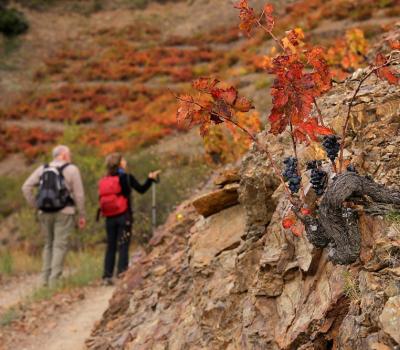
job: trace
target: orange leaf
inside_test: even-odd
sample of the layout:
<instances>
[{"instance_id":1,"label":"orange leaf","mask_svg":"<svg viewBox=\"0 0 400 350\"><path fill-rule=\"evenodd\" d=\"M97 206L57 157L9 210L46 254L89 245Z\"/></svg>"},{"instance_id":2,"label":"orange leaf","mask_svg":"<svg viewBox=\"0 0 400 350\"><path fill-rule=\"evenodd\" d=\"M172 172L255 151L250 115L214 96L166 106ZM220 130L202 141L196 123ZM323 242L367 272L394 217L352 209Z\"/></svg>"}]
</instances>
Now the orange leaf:
<instances>
[{"instance_id":1,"label":"orange leaf","mask_svg":"<svg viewBox=\"0 0 400 350\"><path fill-rule=\"evenodd\" d=\"M193 102L194 102L193 97L185 94L180 96L179 105L177 112L177 119L178 123L182 123L185 120L189 118L194 111L195 109Z\"/></svg>"},{"instance_id":2,"label":"orange leaf","mask_svg":"<svg viewBox=\"0 0 400 350\"><path fill-rule=\"evenodd\" d=\"M298 225L291 227L291 230L294 235L298 237L301 237L304 230L304 227L302 226L296 226Z\"/></svg>"},{"instance_id":3,"label":"orange leaf","mask_svg":"<svg viewBox=\"0 0 400 350\"><path fill-rule=\"evenodd\" d=\"M240 10L240 12L239 17L241 21L239 27L242 31L243 31L248 35L250 35L254 25L256 24L256 16L253 8L249 7L248 2L247 0L241 0L233 7Z\"/></svg>"},{"instance_id":4,"label":"orange leaf","mask_svg":"<svg viewBox=\"0 0 400 350\"><path fill-rule=\"evenodd\" d=\"M299 142L303 142L303 141L307 142L310 140L317 141L319 135L329 135L334 134L332 130L326 127L319 125L316 118L310 118L305 121L297 123L295 125L295 131L294 133L296 138ZM307 138L305 141L305 137Z\"/></svg>"},{"instance_id":5,"label":"orange leaf","mask_svg":"<svg viewBox=\"0 0 400 350\"><path fill-rule=\"evenodd\" d=\"M388 42L391 48L391 49L396 50L400 50L400 41L398 40L389 40L389 42Z\"/></svg>"},{"instance_id":6,"label":"orange leaf","mask_svg":"<svg viewBox=\"0 0 400 350\"><path fill-rule=\"evenodd\" d=\"M272 4L266 4L264 7L264 13L266 24L265 26L268 31L272 31L272 30L274 26L274 18L272 15L274 8Z\"/></svg>"},{"instance_id":7,"label":"orange leaf","mask_svg":"<svg viewBox=\"0 0 400 350\"><path fill-rule=\"evenodd\" d=\"M305 207L301 208L301 210L300 210L303 215L311 215L311 210L307 208L303 208Z\"/></svg>"},{"instance_id":8,"label":"orange leaf","mask_svg":"<svg viewBox=\"0 0 400 350\"><path fill-rule=\"evenodd\" d=\"M202 78L197 79L192 82L192 86L196 89L200 91L210 93L213 88L214 90L215 86L220 82L216 79L215 79L204 77L200 77Z\"/></svg>"},{"instance_id":9,"label":"orange leaf","mask_svg":"<svg viewBox=\"0 0 400 350\"><path fill-rule=\"evenodd\" d=\"M212 95L215 100L223 100L226 104L231 106L234 105L238 95L238 91L233 87L231 87L227 89L214 88L211 92Z\"/></svg>"},{"instance_id":10,"label":"orange leaf","mask_svg":"<svg viewBox=\"0 0 400 350\"><path fill-rule=\"evenodd\" d=\"M388 66L384 66L384 67L377 69L376 74L380 79L384 79L388 81L390 84L394 85L399 83L399 78L395 74ZM376 57L376 65L379 66L386 64L387 60L385 56L383 54L379 53L378 53Z\"/></svg>"},{"instance_id":11,"label":"orange leaf","mask_svg":"<svg viewBox=\"0 0 400 350\"><path fill-rule=\"evenodd\" d=\"M240 97L238 98L237 98L233 107L236 110L242 112L247 112L254 108L254 107L251 102L251 101L244 97Z\"/></svg>"}]
</instances>

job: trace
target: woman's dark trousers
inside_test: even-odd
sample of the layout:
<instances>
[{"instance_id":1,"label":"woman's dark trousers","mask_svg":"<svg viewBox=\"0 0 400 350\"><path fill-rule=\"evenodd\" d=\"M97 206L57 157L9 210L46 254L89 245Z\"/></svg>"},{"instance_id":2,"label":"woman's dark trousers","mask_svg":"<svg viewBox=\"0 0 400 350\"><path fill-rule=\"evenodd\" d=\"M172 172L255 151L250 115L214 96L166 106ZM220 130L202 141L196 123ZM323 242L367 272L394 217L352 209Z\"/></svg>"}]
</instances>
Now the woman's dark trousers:
<instances>
[{"instance_id":1,"label":"woman's dark trousers","mask_svg":"<svg viewBox=\"0 0 400 350\"><path fill-rule=\"evenodd\" d=\"M111 278L113 275L117 251L118 251L118 260L117 273L119 274L125 271L128 267L129 260L129 256L130 234L127 235L126 228L126 213L121 215L107 218L106 221L107 243L105 258L104 271L103 278Z\"/></svg>"}]
</instances>

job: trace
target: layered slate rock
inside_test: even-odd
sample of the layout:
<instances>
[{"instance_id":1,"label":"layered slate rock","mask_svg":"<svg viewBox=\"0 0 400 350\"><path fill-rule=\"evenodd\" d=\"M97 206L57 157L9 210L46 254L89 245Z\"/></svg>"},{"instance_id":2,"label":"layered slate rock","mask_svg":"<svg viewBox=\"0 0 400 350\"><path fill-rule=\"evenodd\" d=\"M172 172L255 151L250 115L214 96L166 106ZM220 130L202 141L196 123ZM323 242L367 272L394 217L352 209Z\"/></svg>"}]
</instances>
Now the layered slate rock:
<instances>
[{"instance_id":1,"label":"layered slate rock","mask_svg":"<svg viewBox=\"0 0 400 350\"><path fill-rule=\"evenodd\" d=\"M197 212L205 217L207 217L222 210L238 204L238 192L239 184L228 184L223 188L201 196L193 200L192 204L196 208Z\"/></svg>"},{"instance_id":2,"label":"layered slate rock","mask_svg":"<svg viewBox=\"0 0 400 350\"><path fill-rule=\"evenodd\" d=\"M196 225L192 229L192 234L189 243L189 252L190 266L195 269L204 267L210 264L214 257L225 251L236 248L240 244L243 233L245 229L245 212L242 206L235 206L224 210L206 219L198 221Z\"/></svg>"},{"instance_id":3,"label":"layered slate rock","mask_svg":"<svg viewBox=\"0 0 400 350\"><path fill-rule=\"evenodd\" d=\"M388 299L381 314L379 318L382 325L383 331L389 335L398 343L400 343L400 295L396 295Z\"/></svg>"}]
</instances>

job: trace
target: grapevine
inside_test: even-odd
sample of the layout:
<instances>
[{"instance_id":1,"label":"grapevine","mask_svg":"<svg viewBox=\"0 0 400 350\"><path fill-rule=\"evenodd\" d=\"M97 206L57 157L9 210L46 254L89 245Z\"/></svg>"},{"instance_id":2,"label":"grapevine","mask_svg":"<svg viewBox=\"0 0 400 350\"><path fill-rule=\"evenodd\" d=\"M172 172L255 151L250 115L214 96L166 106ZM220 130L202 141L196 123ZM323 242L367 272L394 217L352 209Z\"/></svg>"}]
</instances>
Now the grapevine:
<instances>
[{"instance_id":1,"label":"grapevine","mask_svg":"<svg viewBox=\"0 0 400 350\"><path fill-rule=\"evenodd\" d=\"M389 190L375 183L372 179L360 176L352 165L342 175L343 153L351 111L362 85L372 74L393 84L397 84L399 80L397 73L391 69L392 64L399 63L400 59L378 53L374 64L367 70L359 81L348 105L341 137L337 136L324 122L323 113L316 100L332 88L332 74L325 59L326 55L323 49L304 43L304 33L299 27L287 32L283 38L278 38L273 32L275 21L272 4L265 5L261 15L257 15L254 9L250 7L247 0L240 0L235 6L240 12L240 29L249 37L255 28L260 28L274 40L279 51L275 58L265 58L264 69L275 77L271 88L272 108L268 117L270 134L279 135L288 132L292 143L292 155L283 160L284 170L280 170L269 148L256 135L241 124L236 117L237 112L249 112L253 107L251 101L240 95L236 89L212 78L201 78L194 81L192 85L197 92L196 97L186 94L175 96L179 102L177 117L180 122L190 126L199 125L202 136L207 134L211 125L224 123L229 127L235 127L242 131L255 145L258 150L265 153L276 175L279 179L292 205L292 211L283 219L282 224L285 229L290 229L296 236L301 234L295 225L297 217L304 225L309 241L319 248L329 246L329 255L335 263L347 264L355 261L359 255L360 243L356 212L351 208L344 209L343 204L354 194L365 194L371 197L374 201L386 203L400 203L400 193ZM322 161L310 161L306 167L310 172L310 183L317 196L316 210L313 214L308 208L305 201L301 164L298 153L298 143L308 143L321 141L336 175L331 179L322 167ZM395 43L396 48L391 47L396 50L400 48L400 44ZM337 158L339 167L335 167Z\"/></svg>"}]
</instances>

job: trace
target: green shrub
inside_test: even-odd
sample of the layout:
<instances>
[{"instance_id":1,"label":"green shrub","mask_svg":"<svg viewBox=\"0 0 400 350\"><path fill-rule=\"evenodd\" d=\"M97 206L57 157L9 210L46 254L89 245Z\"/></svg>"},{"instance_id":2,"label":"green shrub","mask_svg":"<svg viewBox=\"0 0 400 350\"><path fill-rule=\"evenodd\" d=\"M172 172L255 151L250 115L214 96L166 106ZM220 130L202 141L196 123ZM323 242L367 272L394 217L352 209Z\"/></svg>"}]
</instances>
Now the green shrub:
<instances>
[{"instance_id":1,"label":"green shrub","mask_svg":"<svg viewBox=\"0 0 400 350\"><path fill-rule=\"evenodd\" d=\"M6 36L10 37L22 34L28 30L29 26L24 14L15 9L0 9L0 32Z\"/></svg>"},{"instance_id":2,"label":"green shrub","mask_svg":"<svg viewBox=\"0 0 400 350\"><path fill-rule=\"evenodd\" d=\"M0 275L4 275L8 276L12 275L13 271L13 258L9 250L8 249L6 250L1 250L0 253Z\"/></svg>"},{"instance_id":3,"label":"green shrub","mask_svg":"<svg viewBox=\"0 0 400 350\"><path fill-rule=\"evenodd\" d=\"M9 325L20 317L20 313L17 309L13 308L9 308L4 314L0 315L0 327L5 327Z\"/></svg>"},{"instance_id":4,"label":"green shrub","mask_svg":"<svg viewBox=\"0 0 400 350\"><path fill-rule=\"evenodd\" d=\"M386 215L386 220L387 220L391 223L393 223L400 224L400 212L396 211L392 211Z\"/></svg>"},{"instance_id":5,"label":"green shrub","mask_svg":"<svg viewBox=\"0 0 400 350\"><path fill-rule=\"evenodd\" d=\"M0 194L1 192L0 201L0 219L8 215L22 207L24 203L24 199L22 197L21 186L23 182L23 176L0 176Z\"/></svg>"}]
</instances>

